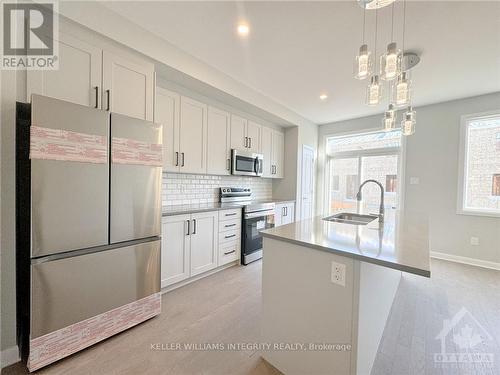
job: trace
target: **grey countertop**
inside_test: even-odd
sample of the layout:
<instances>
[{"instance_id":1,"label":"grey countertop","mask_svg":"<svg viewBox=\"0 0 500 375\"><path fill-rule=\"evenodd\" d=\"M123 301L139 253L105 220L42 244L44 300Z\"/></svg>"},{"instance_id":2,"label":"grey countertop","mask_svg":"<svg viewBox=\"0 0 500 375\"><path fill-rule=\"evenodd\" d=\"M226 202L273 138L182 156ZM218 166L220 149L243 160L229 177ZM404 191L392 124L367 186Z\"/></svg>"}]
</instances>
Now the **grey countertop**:
<instances>
[{"instance_id":1,"label":"grey countertop","mask_svg":"<svg viewBox=\"0 0 500 375\"><path fill-rule=\"evenodd\" d=\"M184 214L188 214L202 212L223 210L227 209L242 208L243 206L242 204L234 203L224 203L215 202L211 203L196 204L182 205L178 205L162 206L162 216L170 216ZM280 199L272 199L266 201L278 203L276 204L283 203L294 202L294 200Z\"/></svg>"},{"instance_id":2,"label":"grey countertop","mask_svg":"<svg viewBox=\"0 0 500 375\"><path fill-rule=\"evenodd\" d=\"M285 241L318 250L330 252L340 255L423 276L430 277L429 234L427 216L419 213L405 211L387 210L384 224L377 219L367 225L357 225L335 222L325 221L322 216L289 224L266 230L261 232L266 237Z\"/></svg>"}]
</instances>

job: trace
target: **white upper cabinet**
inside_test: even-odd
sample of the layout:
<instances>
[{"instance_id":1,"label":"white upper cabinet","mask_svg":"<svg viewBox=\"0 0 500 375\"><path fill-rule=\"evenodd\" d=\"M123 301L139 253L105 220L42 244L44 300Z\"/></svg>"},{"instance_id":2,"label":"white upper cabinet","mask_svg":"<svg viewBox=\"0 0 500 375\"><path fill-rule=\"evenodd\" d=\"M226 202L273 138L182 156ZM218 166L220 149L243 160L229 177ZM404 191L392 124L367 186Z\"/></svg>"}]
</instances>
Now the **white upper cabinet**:
<instances>
[{"instance_id":1,"label":"white upper cabinet","mask_svg":"<svg viewBox=\"0 0 500 375\"><path fill-rule=\"evenodd\" d=\"M191 277L217 267L218 241L218 212L214 212L206 212L191 215L191 251L190 255L191 259Z\"/></svg>"},{"instance_id":2,"label":"white upper cabinet","mask_svg":"<svg viewBox=\"0 0 500 375\"><path fill-rule=\"evenodd\" d=\"M226 112L213 107L208 107L208 115L207 126L208 130L207 135L207 173L219 175L230 175L230 153L231 149L230 128L230 114Z\"/></svg>"},{"instance_id":3,"label":"white upper cabinet","mask_svg":"<svg viewBox=\"0 0 500 375\"><path fill-rule=\"evenodd\" d=\"M103 89L102 91L103 109L144 120L153 121L154 68L153 64L145 62L139 64L104 50L103 55Z\"/></svg>"},{"instance_id":4,"label":"white upper cabinet","mask_svg":"<svg viewBox=\"0 0 500 375\"><path fill-rule=\"evenodd\" d=\"M154 121L158 123L162 124L163 144L163 170L171 172L178 172L180 167L179 160L179 135L180 131L179 127L180 109L180 95L162 88L157 88L156 95L155 116Z\"/></svg>"},{"instance_id":5,"label":"white upper cabinet","mask_svg":"<svg viewBox=\"0 0 500 375\"><path fill-rule=\"evenodd\" d=\"M241 117L231 114L231 148L233 149L242 150L246 149L248 144L247 129L247 125L248 121Z\"/></svg>"},{"instance_id":6,"label":"white upper cabinet","mask_svg":"<svg viewBox=\"0 0 500 375\"><path fill-rule=\"evenodd\" d=\"M272 140L272 163L274 166L274 171L273 175L277 178L284 178L284 134L274 130Z\"/></svg>"},{"instance_id":7,"label":"white upper cabinet","mask_svg":"<svg viewBox=\"0 0 500 375\"><path fill-rule=\"evenodd\" d=\"M206 173L207 169L206 158L207 134L207 105L187 97L181 96L180 113L180 128L179 149L180 155L179 157L180 171L186 173Z\"/></svg>"},{"instance_id":8,"label":"white upper cabinet","mask_svg":"<svg viewBox=\"0 0 500 375\"><path fill-rule=\"evenodd\" d=\"M261 149L260 145L261 139L261 134L262 126L254 122L250 121L248 121L247 127L247 131L248 143L247 147L250 152L259 153L260 153Z\"/></svg>"},{"instance_id":9,"label":"white upper cabinet","mask_svg":"<svg viewBox=\"0 0 500 375\"><path fill-rule=\"evenodd\" d=\"M59 69L50 71L32 70L27 70L27 100L30 101L31 94L38 94L72 102L78 104L99 108L101 107L101 97L102 67L101 63L102 59L102 51L98 48L68 35L61 34L59 40L54 42L59 42Z\"/></svg>"},{"instance_id":10,"label":"white upper cabinet","mask_svg":"<svg viewBox=\"0 0 500 375\"><path fill-rule=\"evenodd\" d=\"M263 155L263 176L268 178L273 177L272 170L272 142L273 130L263 126L261 136L261 152Z\"/></svg>"}]
</instances>

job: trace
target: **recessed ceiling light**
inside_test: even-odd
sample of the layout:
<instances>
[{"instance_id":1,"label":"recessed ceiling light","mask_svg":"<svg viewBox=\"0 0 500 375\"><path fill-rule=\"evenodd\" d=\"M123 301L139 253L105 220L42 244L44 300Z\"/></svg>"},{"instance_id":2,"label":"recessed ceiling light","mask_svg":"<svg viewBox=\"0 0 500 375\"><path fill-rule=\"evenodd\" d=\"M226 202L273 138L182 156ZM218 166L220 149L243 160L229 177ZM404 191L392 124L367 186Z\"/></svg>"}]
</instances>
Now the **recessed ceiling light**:
<instances>
[{"instance_id":1,"label":"recessed ceiling light","mask_svg":"<svg viewBox=\"0 0 500 375\"><path fill-rule=\"evenodd\" d=\"M241 36L247 36L249 33L249 28L248 24L244 23L240 23L237 28L238 34Z\"/></svg>"},{"instance_id":2,"label":"recessed ceiling light","mask_svg":"<svg viewBox=\"0 0 500 375\"><path fill-rule=\"evenodd\" d=\"M324 101L325 100L329 97L328 96L327 94L322 94L319 96L320 100Z\"/></svg>"}]
</instances>

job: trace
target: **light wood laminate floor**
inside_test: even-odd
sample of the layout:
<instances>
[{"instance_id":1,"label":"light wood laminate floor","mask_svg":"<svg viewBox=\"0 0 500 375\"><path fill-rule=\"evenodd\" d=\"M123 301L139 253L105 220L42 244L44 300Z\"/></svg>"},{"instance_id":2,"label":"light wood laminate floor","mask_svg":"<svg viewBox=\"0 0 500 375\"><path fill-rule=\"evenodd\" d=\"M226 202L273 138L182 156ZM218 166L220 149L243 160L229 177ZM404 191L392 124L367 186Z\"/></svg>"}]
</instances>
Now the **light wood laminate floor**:
<instances>
[{"instance_id":1,"label":"light wood laminate floor","mask_svg":"<svg viewBox=\"0 0 500 375\"><path fill-rule=\"evenodd\" d=\"M202 374L213 375L238 374L255 375L259 374L278 375L278 371L261 359L258 351L172 351L151 349L151 344L188 343L218 343L259 342L261 298L261 261L245 267L233 267L162 296L162 315L37 372L41 374L172 374L187 375ZM440 261L432 260L432 279L405 274L397 294L371 375L438 374L500 374L500 272ZM441 329L444 319L449 319L464 306L493 338L485 343L485 350L495 353L495 369L441 369L435 368L432 354L440 350L439 342L434 339ZM6 375L26 373L18 363L1 372Z\"/></svg>"}]
</instances>

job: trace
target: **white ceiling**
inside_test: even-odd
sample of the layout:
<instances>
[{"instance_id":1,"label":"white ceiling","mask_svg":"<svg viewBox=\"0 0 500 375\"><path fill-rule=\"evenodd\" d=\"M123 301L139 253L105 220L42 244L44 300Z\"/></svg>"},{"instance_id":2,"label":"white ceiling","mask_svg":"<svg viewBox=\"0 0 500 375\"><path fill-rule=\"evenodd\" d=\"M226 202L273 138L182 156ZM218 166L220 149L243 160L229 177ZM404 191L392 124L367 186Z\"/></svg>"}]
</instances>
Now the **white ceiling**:
<instances>
[{"instance_id":1,"label":"white ceiling","mask_svg":"<svg viewBox=\"0 0 500 375\"><path fill-rule=\"evenodd\" d=\"M378 107L367 107L364 103L366 81L357 81L352 78L353 60L361 41L362 10L354 0L347 2L156 2L134 1L105 3L109 8L206 63L316 123L325 123L382 112L387 102ZM500 2L441 2L407 1L406 49L418 52L421 56L421 62L412 72L415 106L482 94L500 90ZM391 6L379 11L379 23L378 52L384 49L390 38ZM403 2L398 0L395 7L395 38L401 46ZM366 33L369 46L374 44L374 10L366 13L367 21ZM241 18L250 24L250 36L242 40L235 32L237 23ZM330 97L324 102L317 97L325 91Z\"/></svg>"}]
</instances>

